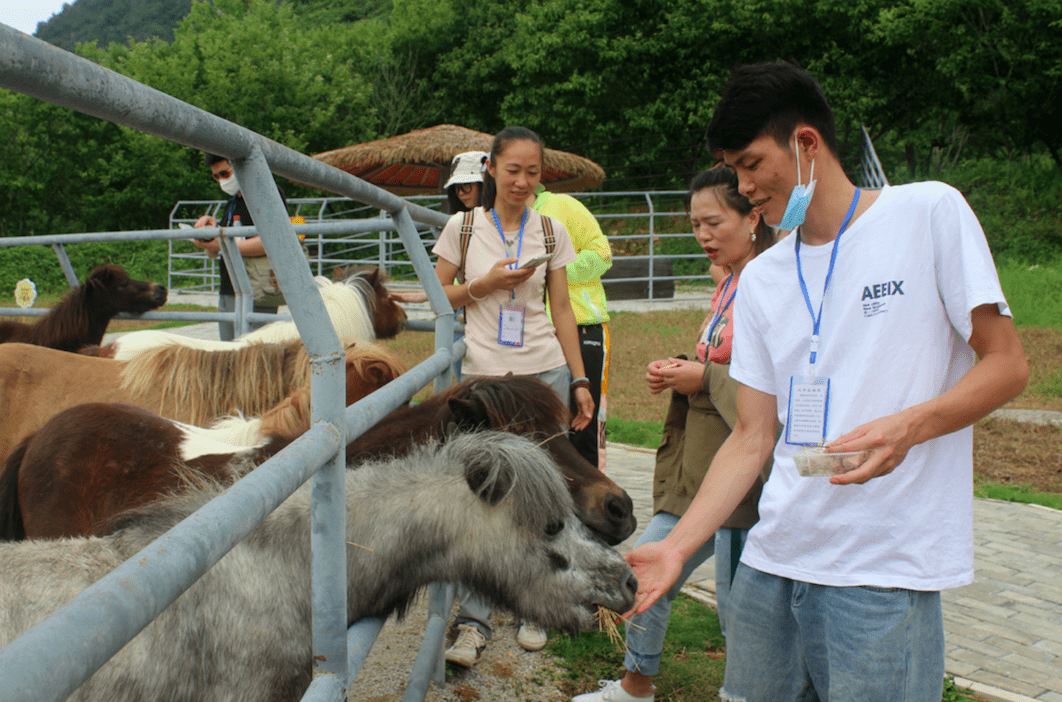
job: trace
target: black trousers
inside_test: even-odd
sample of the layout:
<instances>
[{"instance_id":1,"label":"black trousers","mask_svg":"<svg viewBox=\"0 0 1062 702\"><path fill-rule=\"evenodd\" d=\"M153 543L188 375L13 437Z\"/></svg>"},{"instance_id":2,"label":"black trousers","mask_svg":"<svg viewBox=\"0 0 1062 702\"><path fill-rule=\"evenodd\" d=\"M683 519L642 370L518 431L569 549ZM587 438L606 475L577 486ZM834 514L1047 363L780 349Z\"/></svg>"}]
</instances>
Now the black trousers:
<instances>
[{"instance_id":1,"label":"black trousers","mask_svg":"<svg viewBox=\"0 0 1062 702\"><path fill-rule=\"evenodd\" d=\"M580 348L586 374L590 382L590 391L595 405L593 418L588 426L580 431L570 433L570 439L577 450L588 462L604 471L605 443L606 439L607 383L610 356L609 349L609 336L607 324L578 325ZM570 400L573 414L577 411L574 400Z\"/></svg>"}]
</instances>

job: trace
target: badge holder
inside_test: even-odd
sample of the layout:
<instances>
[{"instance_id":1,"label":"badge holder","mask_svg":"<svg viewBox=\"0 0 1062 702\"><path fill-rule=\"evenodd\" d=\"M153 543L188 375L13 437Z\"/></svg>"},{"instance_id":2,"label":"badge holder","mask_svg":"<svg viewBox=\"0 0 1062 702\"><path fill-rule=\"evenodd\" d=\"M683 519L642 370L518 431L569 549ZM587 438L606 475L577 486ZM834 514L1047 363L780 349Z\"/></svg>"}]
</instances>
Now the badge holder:
<instances>
[{"instance_id":1,"label":"badge holder","mask_svg":"<svg viewBox=\"0 0 1062 702\"><path fill-rule=\"evenodd\" d=\"M785 440L787 444L802 446L822 446L825 442L828 420L830 380L826 378L819 378L803 376L791 377Z\"/></svg>"},{"instance_id":2,"label":"badge holder","mask_svg":"<svg viewBox=\"0 0 1062 702\"><path fill-rule=\"evenodd\" d=\"M515 303L516 294L514 289L511 294L510 303L501 305L499 311L498 344L514 347L523 347L526 307ZM521 222L516 257L518 259L522 250L522 243L529 210L525 207ZM496 211L492 210L495 225L508 254L508 244L505 240L504 232ZM516 270L516 265L509 265L510 270Z\"/></svg>"},{"instance_id":3,"label":"badge holder","mask_svg":"<svg viewBox=\"0 0 1062 702\"><path fill-rule=\"evenodd\" d=\"M500 313L498 343L502 345L517 347L522 347L523 343L526 310L524 306L518 305L513 302L500 306Z\"/></svg>"}]
</instances>

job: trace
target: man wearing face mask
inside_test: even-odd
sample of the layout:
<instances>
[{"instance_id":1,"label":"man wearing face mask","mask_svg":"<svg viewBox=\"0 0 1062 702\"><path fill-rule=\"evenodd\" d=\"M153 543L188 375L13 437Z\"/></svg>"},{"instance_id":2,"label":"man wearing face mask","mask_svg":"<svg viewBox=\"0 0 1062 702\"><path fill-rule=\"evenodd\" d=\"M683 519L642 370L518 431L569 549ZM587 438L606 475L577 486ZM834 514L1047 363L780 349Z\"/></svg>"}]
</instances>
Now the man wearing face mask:
<instances>
[{"instance_id":1,"label":"man wearing face mask","mask_svg":"<svg viewBox=\"0 0 1062 702\"><path fill-rule=\"evenodd\" d=\"M254 222L243 198L235 173L227 159L213 154L206 154L206 163L211 170L212 176L226 194L231 198L223 209L220 221L213 216L205 215L199 218L194 225L195 228L208 227L253 226ZM221 265L220 270L219 301L218 306L219 312L234 312L236 302L234 290L227 266ZM266 256L265 249L259 237L237 239L237 245L242 257L246 259ZM216 258L220 252L220 246L217 239L194 239L193 244L205 250L211 258ZM232 322L223 321L218 323L220 340L229 341L235 337L235 328ZM278 306L261 306L256 303L253 308L254 312L267 313L277 313ZM251 330L264 325L251 323ZM284 196L281 190L282 200Z\"/></svg>"},{"instance_id":2,"label":"man wearing face mask","mask_svg":"<svg viewBox=\"0 0 1062 702\"><path fill-rule=\"evenodd\" d=\"M736 422L684 516L664 541L643 546L627 554L639 583L636 611L642 612L674 582L684 562L726 519L769 458L774 465L759 502L760 522L750 531L727 600L727 658L721 699L766 702L814 699L937 702L942 696L945 652L940 590L969 584L973 578L972 424L1022 391L1029 372L981 225L960 193L942 182L916 183L863 192L850 181L838 158L834 118L821 87L803 71L785 62L736 67L707 129L709 149L738 174L739 188L771 225L794 232L745 266L736 303L731 377L738 382ZM800 470L825 445L821 472ZM785 426L776 443L775 421Z\"/></svg>"}]
</instances>

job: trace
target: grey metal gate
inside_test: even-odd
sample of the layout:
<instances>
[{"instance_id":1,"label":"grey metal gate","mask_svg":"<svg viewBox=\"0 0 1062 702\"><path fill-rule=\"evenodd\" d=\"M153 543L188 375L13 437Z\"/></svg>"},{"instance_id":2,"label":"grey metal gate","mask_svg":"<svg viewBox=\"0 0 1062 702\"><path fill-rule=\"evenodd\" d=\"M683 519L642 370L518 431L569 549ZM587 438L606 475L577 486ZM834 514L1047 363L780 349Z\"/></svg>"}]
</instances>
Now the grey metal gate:
<instances>
[{"instance_id":1,"label":"grey metal gate","mask_svg":"<svg viewBox=\"0 0 1062 702\"><path fill-rule=\"evenodd\" d=\"M296 324L312 361L313 428L296 442L22 636L0 651L0 700L60 700L68 696L306 480L312 477L313 627L314 679L304 699L343 700L349 672L361 664L379 622L361 622L348 632L346 625L346 562L343 446L348 438L359 435L433 379L437 387L448 385L452 360L463 355L463 344L453 342L454 315L416 232L415 220L440 227L445 216L411 203L241 127L13 29L0 24L0 86L188 146L227 157L233 165ZM343 353L273 181L270 172L380 208L390 214L437 315L435 354L386 388L344 410ZM415 672L442 674L440 614L436 613L428 629L437 638L426 640ZM233 280L238 299L237 320L250 314L252 301L245 270ZM171 238L173 231L137 232L138 238ZM446 588L434 596L436 611L453 597ZM224 245L233 249L234 232L218 229ZM422 697L427 683L411 683L407 693ZM112 233L70 236L103 239L122 238ZM39 237L28 237L26 243L46 243Z\"/></svg>"}]
</instances>

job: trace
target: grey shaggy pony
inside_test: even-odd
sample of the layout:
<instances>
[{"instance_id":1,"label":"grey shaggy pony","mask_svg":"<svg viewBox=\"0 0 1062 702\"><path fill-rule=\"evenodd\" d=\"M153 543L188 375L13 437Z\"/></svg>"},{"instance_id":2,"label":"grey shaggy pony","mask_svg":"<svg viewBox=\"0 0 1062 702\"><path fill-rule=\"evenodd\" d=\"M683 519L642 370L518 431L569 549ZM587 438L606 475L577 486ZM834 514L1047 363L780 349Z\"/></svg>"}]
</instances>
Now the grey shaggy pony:
<instances>
[{"instance_id":1,"label":"grey shaggy pony","mask_svg":"<svg viewBox=\"0 0 1062 702\"><path fill-rule=\"evenodd\" d=\"M523 437L501 432L481 432L421 446L404 458L369 463L347 473L348 533L348 622L404 612L420 589L434 581L458 581L503 608L545 626L571 630L592 628L597 604L622 612L633 606L637 584L629 567L616 552L595 539L574 515L571 497L547 454ZM303 486L72 695L70 700L258 701L299 698L311 682L309 488ZM224 486L199 483L186 492L122 516L111 536L0 544L0 645L6 644L217 495Z\"/></svg>"}]
</instances>

